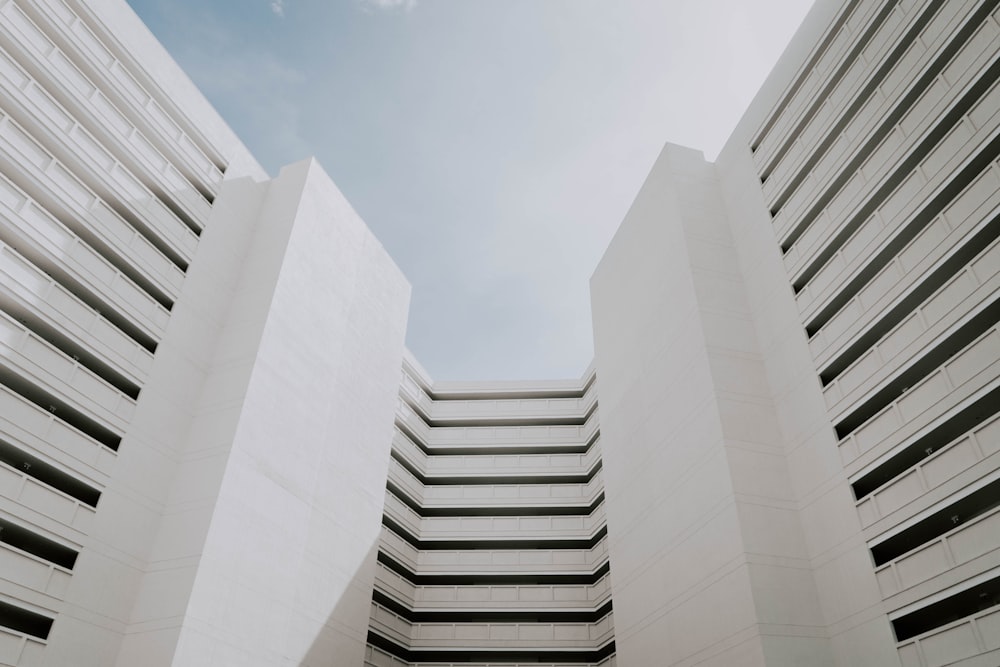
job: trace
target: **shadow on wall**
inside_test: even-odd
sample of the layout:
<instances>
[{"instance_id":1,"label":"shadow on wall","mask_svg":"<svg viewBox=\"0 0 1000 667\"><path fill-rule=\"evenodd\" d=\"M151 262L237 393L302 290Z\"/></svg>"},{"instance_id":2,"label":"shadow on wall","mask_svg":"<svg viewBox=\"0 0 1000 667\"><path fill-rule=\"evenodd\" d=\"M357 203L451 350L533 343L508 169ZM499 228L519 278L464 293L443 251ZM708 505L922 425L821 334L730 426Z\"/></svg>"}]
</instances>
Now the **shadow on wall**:
<instances>
[{"instance_id":1,"label":"shadow on wall","mask_svg":"<svg viewBox=\"0 0 1000 667\"><path fill-rule=\"evenodd\" d=\"M364 662L379 539L375 540L369 549L361 565L346 582L334 607L325 619L299 618L305 626L322 623L303 658L298 663L298 667L361 667ZM295 633L295 629L291 628L289 633ZM308 613L303 610L300 615ZM303 594L301 590L297 598Z\"/></svg>"}]
</instances>

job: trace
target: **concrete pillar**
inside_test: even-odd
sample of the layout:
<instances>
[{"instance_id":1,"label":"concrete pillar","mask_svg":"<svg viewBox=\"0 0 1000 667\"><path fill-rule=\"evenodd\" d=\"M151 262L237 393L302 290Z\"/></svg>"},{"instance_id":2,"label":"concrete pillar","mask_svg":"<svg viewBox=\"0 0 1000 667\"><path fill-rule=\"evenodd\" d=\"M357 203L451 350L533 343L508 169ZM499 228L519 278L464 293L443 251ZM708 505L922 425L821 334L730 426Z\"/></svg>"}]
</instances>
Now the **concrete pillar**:
<instances>
[{"instance_id":1,"label":"concrete pillar","mask_svg":"<svg viewBox=\"0 0 1000 667\"><path fill-rule=\"evenodd\" d=\"M667 145L591 280L612 577L615 594L616 642L620 664L778 665L833 664L817 600L772 402L714 169L698 152Z\"/></svg>"}]
</instances>

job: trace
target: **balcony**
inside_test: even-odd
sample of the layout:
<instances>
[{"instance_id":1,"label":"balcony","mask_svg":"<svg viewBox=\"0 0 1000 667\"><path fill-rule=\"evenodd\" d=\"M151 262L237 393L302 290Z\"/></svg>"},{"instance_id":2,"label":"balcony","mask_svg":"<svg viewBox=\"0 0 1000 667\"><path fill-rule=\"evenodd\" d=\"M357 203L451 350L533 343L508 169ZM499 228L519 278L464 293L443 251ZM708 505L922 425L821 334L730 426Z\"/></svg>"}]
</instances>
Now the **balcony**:
<instances>
[{"instance_id":1,"label":"balcony","mask_svg":"<svg viewBox=\"0 0 1000 667\"><path fill-rule=\"evenodd\" d=\"M153 354L103 315L82 301L57 281L41 271L8 246L0 243L0 304L6 312L17 313L21 319L39 321L42 326L65 332L122 374L140 384L144 380L152 366Z\"/></svg>"}]
</instances>

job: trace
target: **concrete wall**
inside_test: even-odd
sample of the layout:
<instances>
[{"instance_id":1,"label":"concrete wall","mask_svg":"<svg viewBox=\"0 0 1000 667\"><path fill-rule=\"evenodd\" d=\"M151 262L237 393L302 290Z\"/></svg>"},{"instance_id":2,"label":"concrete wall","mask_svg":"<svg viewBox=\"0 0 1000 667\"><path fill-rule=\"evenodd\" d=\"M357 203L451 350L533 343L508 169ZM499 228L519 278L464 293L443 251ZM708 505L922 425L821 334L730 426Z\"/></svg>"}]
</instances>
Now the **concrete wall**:
<instances>
[{"instance_id":1,"label":"concrete wall","mask_svg":"<svg viewBox=\"0 0 1000 667\"><path fill-rule=\"evenodd\" d=\"M210 510L203 484L193 484L187 497L178 498L173 483L196 470L217 469L218 459L189 451L187 444L202 387L212 370L217 347L256 227L257 209L266 194L262 170L124 3L3 2L0 37L5 52L4 87L4 174L7 206L0 234L5 241L2 309L23 318L33 329L27 340L43 343L42 375L61 370L61 380L47 391L122 436L116 449L97 442L65 421L67 410L39 422L40 409L4 390L2 438L16 450L101 493L95 508L31 476L2 467L1 512L34 533L80 552L72 569L49 565L42 557L5 548L0 599L57 620L46 642L25 633L0 631L0 662L7 664L113 665L125 631L150 632L177 625L183 587L152 600L160 570L182 570L192 564L173 558L191 547L186 538L173 553L164 545L165 525L182 513L205 516ZM131 382L139 393L134 402L108 384L117 376ZM166 198L186 210L200 237L162 204ZM137 330L156 344L155 356L134 335ZM18 147L37 151L43 161L29 159ZM164 194L152 197L146 184L156 184ZM106 397L118 394L116 405L108 411ZM150 650L151 661L163 654Z\"/></svg>"},{"instance_id":2,"label":"concrete wall","mask_svg":"<svg viewBox=\"0 0 1000 667\"><path fill-rule=\"evenodd\" d=\"M996 475L995 444L996 400L980 398L997 387L1000 355L994 317L981 316L995 301L998 264L996 209L1000 196L995 147L987 148L1000 124L995 64L1000 50L1000 26L995 5L977 2L847 3L819 2L715 162L766 371L772 387L808 557L837 664L993 664L1000 647L987 638L1000 610L986 586L977 593L985 608L965 603L959 619L937 610L935 624L911 638L895 635L891 623L998 575L998 542L974 537L992 531L997 516L981 506L982 515L954 511L954 523L923 535L890 561L875 566L874 547L937 510L955 506ZM953 344L950 331L978 317L968 341ZM888 467L894 471L865 492L851 486ZM847 428L842 425L865 404L880 408ZM831 361L854 354L853 361L836 369ZM819 46L826 31L832 36L829 47Z\"/></svg>"},{"instance_id":3,"label":"concrete wall","mask_svg":"<svg viewBox=\"0 0 1000 667\"><path fill-rule=\"evenodd\" d=\"M222 436L200 446L188 443L205 439L200 426L213 405L202 397L205 379L219 372L223 333L231 316L230 304L240 288L240 277L255 228L256 209L267 194L267 185L244 178L225 183L199 247L199 262L192 265L139 399L134 417L109 472L109 478L66 595L66 606L51 634L46 651L49 660L84 665L113 665L123 635L127 632L126 646L137 642L151 661L170 659L169 640L161 639L178 628L217 491L217 480L226 464L229 449ZM233 421L240 405L225 404Z\"/></svg>"},{"instance_id":4,"label":"concrete wall","mask_svg":"<svg viewBox=\"0 0 1000 667\"><path fill-rule=\"evenodd\" d=\"M837 665L870 664L897 665L892 632L882 610L876 582L847 479L837 453L837 441L828 416L813 362L774 238L770 218L761 199L759 185L750 166L748 144L733 142L715 163L721 186L721 199L729 217L737 251L731 259L739 271L765 376L774 396L773 427L783 435L780 450L787 466L789 507L796 509L803 539L798 565L813 571L822 624L827 626Z\"/></svg>"},{"instance_id":5,"label":"concrete wall","mask_svg":"<svg viewBox=\"0 0 1000 667\"><path fill-rule=\"evenodd\" d=\"M1000 651L995 635L1000 544L991 536L1000 515L980 490L996 481L996 395L1000 362L995 281L1000 273L996 212L1000 197L996 157L1000 30L995 5L980 2L883 4L818 2L713 166L675 146L666 148L592 280L611 559L619 655L623 663L910 665L993 664Z\"/></svg>"},{"instance_id":6,"label":"concrete wall","mask_svg":"<svg viewBox=\"0 0 1000 667\"><path fill-rule=\"evenodd\" d=\"M619 659L624 664L832 664L798 522L780 432L775 428L774 410L713 168L695 151L667 145L591 280L604 451L610 551Z\"/></svg>"},{"instance_id":7,"label":"concrete wall","mask_svg":"<svg viewBox=\"0 0 1000 667\"><path fill-rule=\"evenodd\" d=\"M259 230L250 252L201 397L186 452L186 463L177 474L146 578L118 664L230 665L327 664L332 657L359 665L363 654L388 458L410 288L385 252L315 162L307 161L285 169L269 188L261 209ZM174 627L152 629L159 608Z\"/></svg>"},{"instance_id":8,"label":"concrete wall","mask_svg":"<svg viewBox=\"0 0 1000 667\"><path fill-rule=\"evenodd\" d=\"M336 656L363 656L410 288L384 250L315 162L293 165L272 181L124 2L0 2L0 43L4 50L1 152L3 171L1 323L18 347L5 355L0 432L8 458L0 467L0 513L35 535L80 553L69 568L1 544L0 601L56 620L49 634L0 629L0 662L7 664L327 664ZM36 472L43 463L100 495L90 504L46 483ZM121 438L102 442L83 432L68 407ZM29 399L39 385L60 403L49 411ZM131 384L137 399L112 384Z\"/></svg>"}]
</instances>

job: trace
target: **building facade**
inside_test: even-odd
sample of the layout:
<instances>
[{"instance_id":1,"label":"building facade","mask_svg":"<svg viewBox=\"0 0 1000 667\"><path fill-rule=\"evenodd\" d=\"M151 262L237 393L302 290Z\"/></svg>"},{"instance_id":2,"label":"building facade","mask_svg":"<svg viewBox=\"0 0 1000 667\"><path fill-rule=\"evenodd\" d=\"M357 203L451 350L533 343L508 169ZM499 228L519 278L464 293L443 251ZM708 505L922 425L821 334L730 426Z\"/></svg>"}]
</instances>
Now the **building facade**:
<instances>
[{"instance_id":1,"label":"building facade","mask_svg":"<svg viewBox=\"0 0 1000 667\"><path fill-rule=\"evenodd\" d=\"M317 163L307 159L269 178L122 0L0 0L0 622L0 665L297 665L810 665L989 666L1000 664L1000 7L996 0L819 0L714 164L692 149L666 146L590 281L596 358L579 380L513 383L434 382L404 347L410 288L404 276Z\"/></svg>"},{"instance_id":2,"label":"building facade","mask_svg":"<svg viewBox=\"0 0 1000 667\"><path fill-rule=\"evenodd\" d=\"M375 667L399 667L410 664L541 664L612 665L615 651L595 374L592 369L578 382L492 383L433 383L413 358L405 359L378 551L366 664Z\"/></svg>"}]
</instances>

